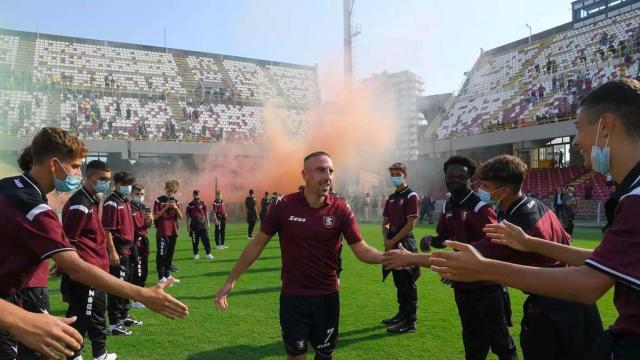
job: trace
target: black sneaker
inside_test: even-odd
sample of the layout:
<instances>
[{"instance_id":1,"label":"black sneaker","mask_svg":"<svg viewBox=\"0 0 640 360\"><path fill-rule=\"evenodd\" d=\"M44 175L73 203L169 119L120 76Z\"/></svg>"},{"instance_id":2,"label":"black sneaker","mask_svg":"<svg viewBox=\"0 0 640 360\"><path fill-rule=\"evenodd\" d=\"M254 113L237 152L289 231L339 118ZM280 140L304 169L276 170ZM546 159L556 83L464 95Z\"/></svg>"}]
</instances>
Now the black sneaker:
<instances>
[{"instance_id":1,"label":"black sneaker","mask_svg":"<svg viewBox=\"0 0 640 360\"><path fill-rule=\"evenodd\" d=\"M412 333L416 332L416 327L414 323L410 323L402 322L394 326L388 328L387 331L389 333L401 334L408 333Z\"/></svg>"},{"instance_id":2,"label":"black sneaker","mask_svg":"<svg viewBox=\"0 0 640 360\"><path fill-rule=\"evenodd\" d=\"M108 334L114 336L129 336L133 333L120 325L109 325L108 330Z\"/></svg>"},{"instance_id":3,"label":"black sneaker","mask_svg":"<svg viewBox=\"0 0 640 360\"><path fill-rule=\"evenodd\" d=\"M142 326L144 322L136 320L130 317L127 317L119 322L118 325L124 326L125 327Z\"/></svg>"},{"instance_id":4,"label":"black sneaker","mask_svg":"<svg viewBox=\"0 0 640 360\"><path fill-rule=\"evenodd\" d=\"M392 318L382 320L382 323L386 325L391 326L396 325L402 321L402 320L399 314L395 314Z\"/></svg>"}]
</instances>

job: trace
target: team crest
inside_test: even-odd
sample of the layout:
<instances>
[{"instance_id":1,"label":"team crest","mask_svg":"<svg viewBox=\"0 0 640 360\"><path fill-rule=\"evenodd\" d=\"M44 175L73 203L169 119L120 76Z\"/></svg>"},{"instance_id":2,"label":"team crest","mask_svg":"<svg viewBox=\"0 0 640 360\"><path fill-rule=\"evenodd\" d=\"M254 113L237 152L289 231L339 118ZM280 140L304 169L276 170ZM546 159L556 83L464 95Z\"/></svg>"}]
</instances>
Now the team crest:
<instances>
[{"instance_id":1,"label":"team crest","mask_svg":"<svg viewBox=\"0 0 640 360\"><path fill-rule=\"evenodd\" d=\"M334 227L336 221L334 216L324 216L323 219L323 223L324 227L330 229Z\"/></svg>"},{"instance_id":2,"label":"team crest","mask_svg":"<svg viewBox=\"0 0 640 360\"><path fill-rule=\"evenodd\" d=\"M462 221L465 222L467 218L467 211L465 210L463 211L462 212Z\"/></svg>"},{"instance_id":3,"label":"team crest","mask_svg":"<svg viewBox=\"0 0 640 360\"><path fill-rule=\"evenodd\" d=\"M400 206L402 206L404 202L404 199L400 199Z\"/></svg>"}]
</instances>

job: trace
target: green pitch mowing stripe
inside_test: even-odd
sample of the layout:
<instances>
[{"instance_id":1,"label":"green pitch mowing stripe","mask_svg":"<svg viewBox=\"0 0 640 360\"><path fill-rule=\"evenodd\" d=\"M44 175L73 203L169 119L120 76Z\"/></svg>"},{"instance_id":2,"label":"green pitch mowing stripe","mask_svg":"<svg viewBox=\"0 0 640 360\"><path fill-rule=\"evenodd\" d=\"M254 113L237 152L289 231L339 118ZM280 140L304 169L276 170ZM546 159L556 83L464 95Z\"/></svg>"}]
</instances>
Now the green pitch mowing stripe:
<instances>
[{"instance_id":1,"label":"green pitch mowing stripe","mask_svg":"<svg viewBox=\"0 0 640 360\"><path fill-rule=\"evenodd\" d=\"M109 337L107 347L109 351L118 353L120 359L283 359L285 354L280 338L278 312L281 261L278 240L274 238L254 265L239 281L229 299L230 309L223 313L215 310L213 301L216 290L223 282L246 244L246 223L229 223L227 227L227 250L212 250L216 260L205 260L202 248L200 261L193 260L190 240L183 228L177 244L174 263L181 271L175 275L183 282L170 288L169 292L188 304L191 313L187 319L172 321L152 314L147 310L130 310L131 315L145 323L142 328L132 328L133 335L129 337ZM345 247L341 293L341 319L340 340L335 355L335 359L464 359L464 354L460 331L460 325L452 289L441 284L435 274L425 268L418 282L419 293L417 333L401 335L387 335L380 321L395 314L397 309L393 280L382 282L380 267L360 263L349 250ZM511 331L517 343L524 295L519 291L511 289L514 325ZM600 242L601 231L577 229L575 245L592 248ZM382 240L379 224L361 224L361 230L368 243L382 249ZM63 316L67 305L62 303L57 278L50 281L52 313ZM599 303L605 326L612 323L616 316L610 291ZM155 269L155 234L150 233L151 245L149 284L157 280ZM433 226L421 225L415 232L417 238L433 232ZM92 359L89 341L83 355L85 359Z\"/></svg>"}]
</instances>

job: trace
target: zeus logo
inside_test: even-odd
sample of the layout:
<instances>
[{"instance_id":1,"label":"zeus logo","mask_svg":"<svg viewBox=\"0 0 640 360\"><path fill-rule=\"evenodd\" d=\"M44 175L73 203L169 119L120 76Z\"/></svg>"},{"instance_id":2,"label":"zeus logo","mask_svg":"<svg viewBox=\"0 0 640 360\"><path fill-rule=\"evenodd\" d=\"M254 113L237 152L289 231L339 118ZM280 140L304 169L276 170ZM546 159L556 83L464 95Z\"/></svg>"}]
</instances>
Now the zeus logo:
<instances>
[{"instance_id":1,"label":"zeus logo","mask_svg":"<svg viewBox=\"0 0 640 360\"><path fill-rule=\"evenodd\" d=\"M289 219L289 221L302 222L306 222L306 219L304 218L294 216L290 216Z\"/></svg>"}]
</instances>

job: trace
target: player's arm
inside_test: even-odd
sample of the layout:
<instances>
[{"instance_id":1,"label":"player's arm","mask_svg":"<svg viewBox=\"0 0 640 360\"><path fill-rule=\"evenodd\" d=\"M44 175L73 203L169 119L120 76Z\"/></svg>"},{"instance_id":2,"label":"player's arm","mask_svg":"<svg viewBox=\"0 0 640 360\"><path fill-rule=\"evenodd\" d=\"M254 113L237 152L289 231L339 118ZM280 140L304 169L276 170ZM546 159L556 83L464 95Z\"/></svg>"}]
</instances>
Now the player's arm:
<instances>
[{"instance_id":1,"label":"player's arm","mask_svg":"<svg viewBox=\"0 0 640 360\"><path fill-rule=\"evenodd\" d=\"M18 307L4 300L0 299L0 329L4 329L16 337L17 340L32 349L47 356L47 358L58 358L58 353L62 353L68 356L73 356L73 350L79 350L83 341L82 337L74 328L70 326L76 319L75 317L71 318L61 318L42 313L32 313Z\"/></svg>"},{"instance_id":2,"label":"player's arm","mask_svg":"<svg viewBox=\"0 0 640 360\"><path fill-rule=\"evenodd\" d=\"M119 256L117 252L114 244L112 230L113 232L117 225L117 206L112 202L107 202L103 208L102 221L103 226L105 230L106 238L106 245L109 257L110 266L114 267L118 267L120 265Z\"/></svg>"},{"instance_id":3,"label":"player's arm","mask_svg":"<svg viewBox=\"0 0 640 360\"><path fill-rule=\"evenodd\" d=\"M429 260L431 256L430 254L422 253L413 253L407 250L400 244L398 249L387 251L383 254L381 261L385 268L390 270L416 266L426 267L430 267L430 263Z\"/></svg>"},{"instance_id":4,"label":"player's arm","mask_svg":"<svg viewBox=\"0 0 640 360\"><path fill-rule=\"evenodd\" d=\"M224 285L217 292L215 301L216 305L219 310L225 310L228 306L227 297L235 285L236 282L245 271L252 265L262 252L267 244L271 240L272 236L266 234L261 231L249 243L245 248L230 273Z\"/></svg>"},{"instance_id":5,"label":"player's arm","mask_svg":"<svg viewBox=\"0 0 640 360\"><path fill-rule=\"evenodd\" d=\"M488 224L485 228L486 233L493 243L508 246L516 250L528 252L533 252L547 257L552 258L564 263L576 266L583 265L586 260L593 255L593 250L574 247L537 238L527 234L519 227L508 222L504 222L499 224Z\"/></svg>"},{"instance_id":6,"label":"player's arm","mask_svg":"<svg viewBox=\"0 0 640 360\"><path fill-rule=\"evenodd\" d=\"M154 204L153 215L153 220L158 220L161 216L165 215L164 214L170 206L168 202L162 207L160 207L160 204L157 199Z\"/></svg>"},{"instance_id":7,"label":"player's arm","mask_svg":"<svg viewBox=\"0 0 640 360\"><path fill-rule=\"evenodd\" d=\"M180 209L180 208L177 203L174 203L173 207L175 208L177 219L182 219L183 217L183 215Z\"/></svg>"},{"instance_id":8,"label":"player's arm","mask_svg":"<svg viewBox=\"0 0 640 360\"><path fill-rule=\"evenodd\" d=\"M353 252L360 261L369 264L381 264L382 253L376 249L370 246L364 241L360 241L349 245Z\"/></svg>"},{"instance_id":9,"label":"player's arm","mask_svg":"<svg viewBox=\"0 0 640 360\"><path fill-rule=\"evenodd\" d=\"M186 221L187 232L190 232L191 230L191 219L190 215L189 206L187 205L185 221Z\"/></svg>"},{"instance_id":10,"label":"player's arm","mask_svg":"<svg viewBox=\"0 0 640 360\"><path fill-rule=\"evenodd\" d=\"M562 268L537 268L498 261L484 258L472 245L449 241L447 245L459 251L455 252L442 252L434 253L430 260L432 270L438 272L442 277L450 280L471 282L476 281L489 281L516 288L526 292L590 304L594 303L615 284L614 279L604 274L585 266Z\"/></svg>"},{"instance_id":11,"label":"player's arm","mask_svg":"<svg viewBox=\"0 0 640 360\"><path fill-rule=\"evenodd\" d=\"M386 241L387 239L388 234L391 221L387 218L383 218L382 227L382 232L383 240Z\"/></svg>"},{"instance_id":12,"label":"player's arm","mask_svg":"<svg viewBox=\"0 0 640 360\"><path fill-rule=\"evenodd\" d=\"M81 260L77 253L72 251L64 251L53 254L52 258L56 263L59 269L64 272L75 281L100 289L110 294L123 298L130 299L141 302L152 310L172 319L180 317L185 317L188 313L188 307L163 291L165 287L171 285L171 281L148 288L142 288L121 280L98 268Z\"/></svg>"}]
</instances>

